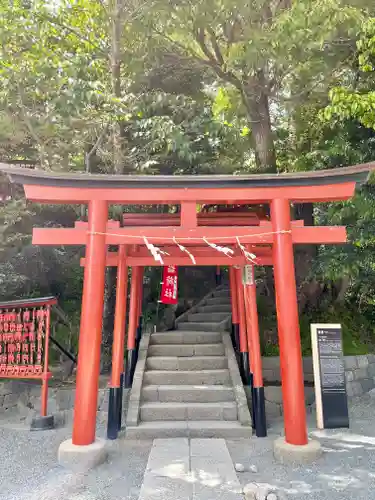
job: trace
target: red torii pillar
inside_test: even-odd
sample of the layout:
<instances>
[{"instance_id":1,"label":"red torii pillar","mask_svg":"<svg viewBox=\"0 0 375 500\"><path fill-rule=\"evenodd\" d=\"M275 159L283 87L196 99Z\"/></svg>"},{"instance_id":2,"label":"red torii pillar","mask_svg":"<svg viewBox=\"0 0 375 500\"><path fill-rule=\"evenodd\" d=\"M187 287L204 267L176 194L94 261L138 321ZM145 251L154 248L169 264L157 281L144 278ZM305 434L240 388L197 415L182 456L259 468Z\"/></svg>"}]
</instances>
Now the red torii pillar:
<instances>
[{"instance_id":1,"label":"red torii pillar","mask_svg":"<svg viewBox=\"0 0 375 500\"><path fill-rule=\"evenodd\" d=\"M249 361L248 349L247 345L246 326L246 318L244 298L244 288L242 282L242 276L241 269L235 269L235 279L237 294L237 299L239 322L239 361L243 379L244 384L248 385L250 376Z\"/></svg>"},{"instance_id":2,"label":"red torii pillar","mask_svg":"<svg viewBox=\"0 0 375 500\"><path fill-rule=\"evenodd\" d=\"M118 255L116 299L114 327L112 353L112 369L109 393L107 432L108 439L116 439L121 428L122 407L123 387L124 355L126 314L127 304L128 274L128 267L126 261L126 245L120 245Z\"/></svg>"},{"instance_id":3,"label":"red torii pillar","mask_svg":"<svg viewBox=\"0 0 375 500\"><path fill-rule=\"evenodd\" d=\"M143 287L144 271L144 267L140 266L138 271L139 275L138 276L138 296L137 315L137 319L136 342L136 346L137 356L138 358L139 346L142 336L143 320L142 312L143 294Z\"/></svg>"},{"instance_id":4,"label":"red torii pillar","mask_svg":"<svg viewBox=\"0 0 375 500\"><path fill-rule=\"evenodd\" d=\"M231 299L232 319L232 342L237 355L239 351L239 326L238 305L237 296L236 281L235 270L233 266L229 266L229 271L230 295Z\"/></svg>"},{"instance_id":5,"label":"red torii pillar","mask_svg":"<svg viewBox=\"0 0 375 500\"><path fill-rule=\"evenodd\" d=\"M127 356L125 374L125 387L130 388L132 384L133 376L137 358L137 350L136 346L137 336L137 331L139 320L139 303L140 275L142 271L140 267L132 267L131 284L130 300L129 311L129 319L127 345Z\"/></svg>"},{"instance_id":6,"label":"red torii pillar","mask_svg":"<svg viewBox=\"0 0 375 500\"><path fill-rule=\"evenodd\" d=\"M253 422L257 437L265 437L267 433L265 406L265 398L262 371L262 363L260 342L256 290L256 286L254 265L249 265L250 271L249 281L244 285L245 305L247 325L247 334L249 358L252 401L252 406Z\"/></svg>"},{"instance_id":7,"label":"red torii pillar","mask_svg":"<svg viewBox=\"0 0 375 500\"><path fill-rule=\"evenodd\" d=\"M78 358L72 441L73 445L89 445L95 442L96 420L100 364L105 276L106 256L106 244L105 237L108 215L108 205L106 201L100 200L89 201L88 211L89 227L86 250L86 263L84 273L84 278Z\"/></svg>"},{"instance_id":8,"label":"red torii pillar","mask_svg":"<svg viewBox=\"0 0 375 500\"><path fill-rule=\"evenodd\" d=\"M218 264L216 267L215 278L216 287L217 286L221 285L221 268Z\"/></svg>"},{"instance_id":9,"label":"red torii pillar","mask_svg":"<svg viewBox=\"0 0 375 500\"><path fill-rule=\"evenodd\" d=\"M275 285L281 372L284 417L285 437L286 443L293 445L308 445L304 388L304 382L297 299L294 263L293 244L291 230L290 203L287 199L274 199L271 203L271 218L274 234L273 252Z\"/></svg>"}]
</instances>

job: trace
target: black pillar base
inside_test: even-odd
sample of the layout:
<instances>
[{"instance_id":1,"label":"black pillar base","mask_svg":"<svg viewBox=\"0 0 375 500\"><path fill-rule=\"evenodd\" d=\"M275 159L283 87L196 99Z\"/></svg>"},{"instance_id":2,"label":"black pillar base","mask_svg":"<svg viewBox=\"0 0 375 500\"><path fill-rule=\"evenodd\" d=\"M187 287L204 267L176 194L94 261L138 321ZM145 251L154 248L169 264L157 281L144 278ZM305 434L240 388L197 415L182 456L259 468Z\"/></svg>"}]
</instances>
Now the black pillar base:
<instances>
[{"instance_id":1,"label":"black pillar base","mask_svg":"<svg viewBox=\"0 0 375 500\"><path fill-rule=\"evenodd\" d=\"M137 351L139 350L139 346L142 335L143 325L143 318L141 315L139 318L139 321L136 333L136 347Z\"/></svg>"},{"instance_id":2,"label":"black pillar base","mask_svg":"<svg viewBox=\"0 0 375 500\"><path fill-rule=\"evenodd\" d=\"M54 416L52 415L48 415L46 416L37 416L33 418L30 425L30 429L31 431L35 431L50 430L54 428Z\"/></svg>"},{"instance_id":3,"label":"black pillar base","mask_svg":"<svg viewBox=\"0 0 375 500\"><path fill-rule=\"evenodd\" d=\"M107 428L107 438L111 440L117 439L118 435L118 423L119 409L121 398L121 387L114 387L116 388L111 387L109 390L108 415Z\"/></svg>"},{"instance_id":4,"label":"black pillar base","mask_svg":"<svg viewBox=\"0 0 375 500\"><path fill-rule=\"evenodd\" d=\"M246 352L241 352L240 355L240 371L242 376L243 384L245 385L249 385L249 374L250 370L249 365L249 360L248 353Z\"/></svg>"},{"instance_id":5,"label":"black pillar base","mask_svg":"<svg viewBox=\"0 0 375 500\"><path fill-rule=\"evenodd\" d=\"M265 400L264 387L256 387L252 389L253 403L253 420L255 420L255 431L257 437L266 437L267 435L266 415L265 408Z\"/></svg>"},{"instance_id":6,"label":"black pillar base","mask_svg":"<svg viewBox=\"0 0 375 500\"><path fill-rule=\"evenodd\" d=\"M127 360L125 374L125 388L131 388L135 369L137 361L137 351L136 349L132 349L127 351Z\"/></svg>"},{"instance_id":7,"label":"black pillar base","mask_svg":"<svg viewBox=\"0 0 375 500\"><path fill-rule=\"evenodd\" d=\"M249 401L249 408L251 416L252 422L252 429L255 430L256 426L255 422L254 403L254 398L253 389L254 391L253 382L253 374L250 370L249 375L249 382L251 401L251 406Z\"/></svg>"},{"instance_id":8,"label":"black pillar base","mask_svg":"<svg viewBox=\"0 0 375 500\"><path fill-rule=\"evenodd\" d=\"M231 330L230 337L231 337L232 345L235 351L235 332L234 325L232 322L231 326Z\"/></svg>"},{"instance_id":9,"label":"black pillar base","mask_svg":"<svg viewBox=\"0 0 375 500\"><path fill-rule=\"evenodd\" d=\"M239 350L239 324L234 324L234 341L235 345L234 347L237 352L239 352L240 348Z\"/></svg>"},{"instance_id":10,"label":"black pillar base","mask_svg":"<svg viewBox=\"0 0 375 500\"><path fill-rule=\"evenodd\" d=\"M118 429L120 432L122 425L122 411L123 397L124 377L124 373L121 373L120 378L120 395L118 411L118 417L117 422L118 420Z\"/></svg>"}]
</instances>

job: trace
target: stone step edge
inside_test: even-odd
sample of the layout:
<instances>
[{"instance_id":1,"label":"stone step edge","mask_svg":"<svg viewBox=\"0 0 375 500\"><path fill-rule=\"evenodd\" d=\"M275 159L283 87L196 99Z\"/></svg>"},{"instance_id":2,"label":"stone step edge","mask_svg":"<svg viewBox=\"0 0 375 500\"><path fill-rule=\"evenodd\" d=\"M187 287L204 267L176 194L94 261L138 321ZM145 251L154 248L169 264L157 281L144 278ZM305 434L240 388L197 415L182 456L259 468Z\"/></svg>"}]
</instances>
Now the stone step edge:
<instances>
[{"instance_id":1,"label":"stone step edge","mask_svg":"<svg viewBox=\"0 0 375 500\"><path fill-rule=\"evenodd\" d=\"M151 344L149 345L153 347L156 346L156 345L165 347L166 346L171 346L175 347L176 345L181 346L192 347L196 347L197 345L196 343L192 343L190 344L186 343L180 344ZM216 346L219 344L223 345L222 341L215 343L199 344L199 348L204 347L209 347ZM209 333L214 333L212 332L211 332Z\"/></svg>"},{"instance_id":2,"label":"stone step edge","mask_svg":"<svg viewBox=\"0 0 375 500\"><path fill-rule=\"evenodd\" d=\"M187 324L191 325L191 327L198 325L209 325L213 327L219 327L220 325L223 321L219 321L215 322L216 321L211 322L207 322L200 320L202 321L188 321L180 322L179 325L187 325ZM211 329L206 331L195 330L191 329L193 330L186 330L193 333L199 333L197 332L206 333L212 333ZM179 328L177 331L181 331Z\"/></svg>"},{"instance_id":3,"label":"stone step edge","mask_svg":"<svg viewBox=\"0 0 375 500\"><path fill-rule=\"evenodd\" d=\"M208 331L195 330L192 328L191 330L187 330L183 331L184 335L194 335L215 334L219 334L222 332L216 332L208 330ZM151 339L158 336L171 334L171 335L175 334L179 334L183 332L180 330L175 330L177 329L173 330L169 330L164 332L159 332L151 333ZM185 322L182 324L186 324L189 322ZM194 326L194 323L191 325ZM212 323L215 324L216 326L216 323Z\"/></svg>"},{"instance_id":4,"label":"stone step edge","mask_svg":"<svg viewBox=\"0 0 375 500\"><path fill-rule=\"evenodd\" d=\"M158 402L141 402L140 408L155 408L159 409L160 407L169 409L176 408L206 408L210 407L215 408L220 407L231 408L236 407L236 401L208 402L162 402L156 401Z\"/></svg>"},{"instance_id":5,"label":"stone step edge","mask_svg":"<svg viewBox=\"0 0 375 500\"><path fill-rule=\"evenodd\" d=\"M174 390L188 391L191 390L217 390L215 391L222 390L233 390L233 387L230 385L220 384L222 385L202 384L200 385L194 384L176 385L160 384L147 384L142 387L142 390L153 390L158 389L169 390L167 389Z\"/></svg>"},{"instance_id":6,"label":"stone step edge","mask_svg":"<svg viewBox=\"0 0 375 500\"><path fill-rule=\"evenodd\" d=\"M190 360L198 361L202 359L207 360L207 358L211 358L216 360L221 359L219 360L226 359L226 355L214 355L208 354L210 355L204 355L182 356L162 356L164 355L158 356L153 355L147 357L147 361L156 359L159 360L173 360L177 359Z\"/></svg>"},{"instance_id":7,"label":"stone step edge","mask_svg":"<svg viewBox=\"0 0 375 500\"><path fill-rule=\"evenodd\" d=\"M150 344L150 347L154 348L155 346L164 348L170 348L183 347L187 349L193 349L197 348L200 349L204 348L208 349L211 348L215 348L219 345L223 346L224 349L224 347L222 342L219 342L215 343L209 343L205 344L203 343L199 344L195 343L187 344L188 343L181 344L183 343L175 344L168 343L162 344ZM208 354L208 356L223 356L223 354L220 355ZM180 356L171 356L174 357L187 357L183 355L178 355ZM159 357L159 355L152 355L149 357ZM206 355L199 354L198 356L206 356ZM196 355L195 354L190 356L190 357L194 356L194 357L198 355Z\"/></svg>"},{"instance_id":8,"label":"stone step edge","mask_svg":"<svg viewBox=\"0 0 375 500\"><path fill-rule=\"evenodd\" d=\"M228 438L251 438L253 435L252 426L243 426L239 421L186 421L162 421L140 422L138 426L130 426L126 428L125 438L130 440L133 439L143 439L185 437Z\"/></svg>"},{"instance_id":9,"label":"stone step edge","mask_svg":"<svg viewBox=\"0 0 375 500\"><path fill-rule=\"evenodd\" d=\"M159 345L192 345L191 341L188 337L192 334L191 336L195 335L199 335L202 342L195 340L194 344L207 345L207 339L202 338L208 333L206 332L194 332L186 331L187 335L183 335L183 340L175 337L174 334L170 335L165 341L165 334L161 334L157 336L155 333L150 342L150 346ZM215 338L210 338L209 344L221 344L222 346L221 332L208 332L209 335L215 335ZM185 333L182 329L178 333L180 334ZM168 337L168 333L166 332L166 333Z\"/></svg>"},{"instance_id":10,"label":"stone step edge","mask_svg":"<svg viewBox=\"0 0 375 500\"><path fill-rule=\"evenodd\" d=\"M194 327L197 328L203 328L200 330L195 330L194 333L200 333L204 334L213 333L220 333L226 329L226 325L231 316L228 316L228 318L222 321L218 322L206 322L202 321L196 322L191 322L187 321L178 323L177 327L179 332L192 331L184 328L188 326L190 328Z\"/></svg>"},{"instance_id":11,"label":"stone step edge","mask_svg":"<svg viewBox=\"0 0 375 500\"><path fill-rule=\"evenodd\" d=\"M214 373L216 374L225 372L229 372L229 368L219 368L217 369L195 370L194 371L190 370L152 370L148 369L146 370L147 374L157 373L158 375L162 374L166 374L177 373L180 375L187 374L195 374L193 373L204 374ZM187 385L189 384L184 384Z\"/></svg>"},{"instance_id":12,"label":"stone step edge","mask_svg":"<svg viewBox=\"0 0 375 500\"><path fill-rule=\"evenodd\" d=\"M153 421L145 422L140 422L138 426L130 426L125 430L130 429L153 428L186 428L190 427L199 428L199 426L208 428L212 427L223 428L233 428L249 430L252 432L252 427L242 425L239 421L221 420L199 420L168 421L157 420Z\"/></svg>"}]
</instances>

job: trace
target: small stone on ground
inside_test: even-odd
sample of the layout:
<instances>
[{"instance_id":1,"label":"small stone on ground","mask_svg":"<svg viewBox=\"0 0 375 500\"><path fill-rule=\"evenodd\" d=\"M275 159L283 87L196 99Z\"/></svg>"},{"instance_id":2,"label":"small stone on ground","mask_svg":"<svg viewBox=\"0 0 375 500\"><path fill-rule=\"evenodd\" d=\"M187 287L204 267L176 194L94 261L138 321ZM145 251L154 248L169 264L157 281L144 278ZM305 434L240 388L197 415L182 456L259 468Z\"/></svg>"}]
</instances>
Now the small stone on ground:
<instances>
[{"instance_id":1,"label":"small stone on ground","mask_svg":"<svg viewBox=\"0 0 375 500\"><path fill-rule=\"evenodd\" d=\"M270 493L270 488L268 484L258 483L248 483L244 488L243 490L245 497L246 500L267 500Z\"/></svg>"},{"instance_id":2,"label":"small stone on ground","mask_svg":"<svg viewBox=\"0 0 375 500\"><path fill-rule=\"evenodd\" d=\"M235 466L235 468L236 472L240 472L240 473L245 471L245 467L244 465L240 463L236 463Z\"/></svg>"},{"instance_id":3,"label":"small stone on ground","mask_svg":"<svg viewBox=\"0 0 375 500\"><path fill-rule=\"evenodd\" d=\"M278 498L276 494L272 492L273 493L269 493L266 498L266 500L278 500Z\"/></svg>"}]
</instances>

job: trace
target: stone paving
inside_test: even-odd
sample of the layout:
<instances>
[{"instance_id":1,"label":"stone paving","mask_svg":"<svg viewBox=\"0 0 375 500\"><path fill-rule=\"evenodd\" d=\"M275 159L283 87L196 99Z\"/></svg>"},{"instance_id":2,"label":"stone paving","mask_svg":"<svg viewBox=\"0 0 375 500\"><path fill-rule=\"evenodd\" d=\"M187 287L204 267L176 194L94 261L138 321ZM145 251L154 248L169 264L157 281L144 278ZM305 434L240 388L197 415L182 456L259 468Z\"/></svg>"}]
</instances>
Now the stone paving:
<instances>
[{"instance_id":1,"label":"stone paving","mask_svg":"<svg viewBox=\"0 0 375 500\"><path fill-rule=\"evenodd\" d=\"M316 463L309 466L283 466L276 463L272 455L272 442L282 431L282 419L274 420L268 437L263 439L252 438L248 439L227 440L226 444L233 463L242 463L246 472L236 473L242 487L251 482L267 486L270 491L275 491L279 499L334 500L375 500L375 396L368 395L351 401L351 430L316 431L313 415L309 415L310 434L321 441L326 454ZM153 442L124 440L108 443L109 458L107 463L86 474L74 474L65 470L56 463L58 445L72 434L68 427L40 433L31 433L18 422L0 421L0 500L139 500L145 473ZM101 423L98 427L98 436L104 437L106 431ZM208 464L201 467L202 473L211 472ZM215 453L214 461L220 462L220 457ZM183 500L176 495L176 500Z\"/></svg>"},{"instance_id":2,"label":"stone paving","mask_svg":"<svg viewBox=\"0 0 375 500\"><path fill-rule=\"evenodd\" d=\"M144 478L139 500L243 500L241 484L238 479L224 439L200 439L176 438L174 439L156 439L151 450Z\"/></svg>"}]
</instances>

